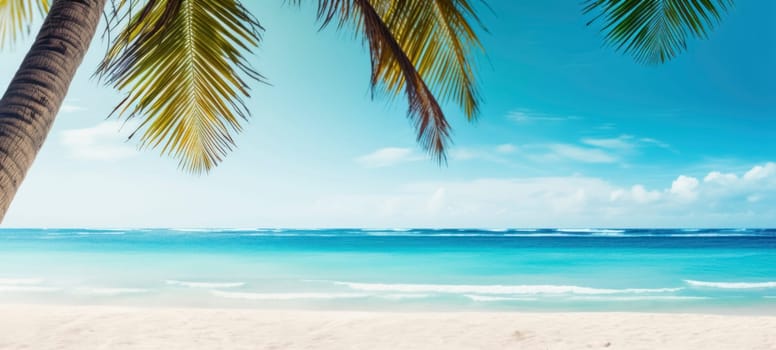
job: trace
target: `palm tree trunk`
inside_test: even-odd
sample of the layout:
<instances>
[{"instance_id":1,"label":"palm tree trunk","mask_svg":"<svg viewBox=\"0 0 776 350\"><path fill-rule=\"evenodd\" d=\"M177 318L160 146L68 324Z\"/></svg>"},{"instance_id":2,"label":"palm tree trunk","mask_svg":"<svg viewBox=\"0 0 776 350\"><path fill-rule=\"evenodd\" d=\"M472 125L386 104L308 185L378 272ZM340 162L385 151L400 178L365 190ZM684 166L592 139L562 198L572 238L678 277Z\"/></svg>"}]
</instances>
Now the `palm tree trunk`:
<instances>
[{"instance_id":1,"label":"palm tree trunk","mask_svg":"<svg viewBox=\"0 0 776 350\"><path fill-rule=\"evenodd\" d=\"M0 102L0 223L3 218L36 155L43 144L65 97L71 82L82 60L96 31L106 0L55 0L34 43L11 82Z\"/></svg>"}]
</instances>

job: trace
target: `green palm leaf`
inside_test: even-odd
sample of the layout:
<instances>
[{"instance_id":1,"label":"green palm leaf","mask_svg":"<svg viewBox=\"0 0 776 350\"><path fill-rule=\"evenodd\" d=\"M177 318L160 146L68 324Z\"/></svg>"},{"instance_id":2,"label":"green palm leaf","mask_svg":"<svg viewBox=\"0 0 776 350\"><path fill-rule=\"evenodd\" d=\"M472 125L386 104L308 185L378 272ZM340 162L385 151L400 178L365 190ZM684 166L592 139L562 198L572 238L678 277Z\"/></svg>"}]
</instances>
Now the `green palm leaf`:
<instances>
[{"instance_id":1,"label":"green palm leaf","mask_svg":"<svg viewBox=\"0 0 776 350\"><path fill-rule=\"evenodd\" d=\"M24 28L32 22L36 13L42 15L48 12L50 5L49 0L0 0L0 47L4 46L7 41L14 42L20 34L24 33Z\"/></svg>"},{"instance_id":2,"label":"green palm leaf","mask_svg":"<svg viewBox=\"0 0 776 350\"><path fill-rule=\"evenodd\" d=\"M140 117L141 121L136 133L142 131L141 146L161 149L162 154L168 154L178 159L182 168L193 173L207 172L219 163L234 146L233 133L241 131L241 124L250 114L242 99L250 95L246 79L261 80L261 76L250 67L243 55L259 44L261 26L237 0L149 0L146 5L135 14L131 14L131 21L117 37L98 70L98 74L102 75L119 90L128 93L126 98L115 110L129 119ZM126 8L131 2L119 3L119 10Z\"/></svg>"},{"instance_id":3,"label":"green palm leaf","mask_svg":"<svg viewBox=\"0 0 776 350\"><path fill-rule=\"evenodd\" d=\"M687 48L688 37L706 38L710 30L719 23L723 15L733 4L733 0L587 0L583 12L597 14L588 24L599 20L603 21L602 29L608 41L615 45L617 49L632 55L639 62L651 64L662 63L671 59Z\"/></svg>"},{"instance_id":4,"label":"green palm leaf","mask_svg":"<svg viewBox=\"0 0 776 350\"><path fill-rule=\"evenodd\" d=\"M380 86L394 97L404 91L409 101L408 115L416 127L420 144L440 162L445 161L445 150L450 138L450 129L437 97L444 101L450 100L459 105L469 120L476 118L480 99L476 82L476 74L473 64L473 53L483 50L472 24L481 25L470 0L437 0L417 1L395 0L319 0L318 14L324 26L336 18L340 28L352 24L358 32L363 32L371 53L372 71L371 83L373 88Z\"/></svg>"}]
</instances>

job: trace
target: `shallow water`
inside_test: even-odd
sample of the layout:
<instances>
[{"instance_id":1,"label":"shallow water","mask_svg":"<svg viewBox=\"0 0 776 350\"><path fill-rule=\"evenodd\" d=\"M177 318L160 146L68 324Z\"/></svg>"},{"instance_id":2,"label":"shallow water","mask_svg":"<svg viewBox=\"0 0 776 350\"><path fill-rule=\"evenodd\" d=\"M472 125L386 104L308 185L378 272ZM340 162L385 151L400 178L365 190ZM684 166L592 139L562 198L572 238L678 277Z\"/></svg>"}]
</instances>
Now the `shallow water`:
<instances>
[{"instance_id":1,"label":"shallow water","mask_svg":"<svg viewBox=\"0 0 776 350\"><path fill-rule=\"evenodd\" d=\"M646 311L695 311L776 313L776 230L648 230L583 229L575 230L540 229L536 230L369 230L347 229L305 230L253 229L207 230L165 229L120 230L56 229L0 229L0 303L116 304L158 306L317 308L404 310Z\"/></svg>"}]
</instances>

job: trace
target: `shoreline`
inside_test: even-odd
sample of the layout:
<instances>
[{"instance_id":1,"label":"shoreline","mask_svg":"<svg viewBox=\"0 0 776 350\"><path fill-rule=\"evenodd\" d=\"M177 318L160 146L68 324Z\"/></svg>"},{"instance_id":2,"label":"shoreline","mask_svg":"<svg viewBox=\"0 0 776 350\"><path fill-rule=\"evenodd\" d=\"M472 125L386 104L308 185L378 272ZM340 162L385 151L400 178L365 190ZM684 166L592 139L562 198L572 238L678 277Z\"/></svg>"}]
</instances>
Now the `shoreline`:
<instances>
[{"instance_id":1,"label":"shoreline","mask_svg":"<svg viewBox=\"0 0 776 350\"><path fill-rule=\"evenodd\" d=\"M0 304L0 330L0 349L145 349L168 348L207 349L439 349L667 349L776 349L776 315L677 313L610 312L408 311L354 311L152 307L36 304Z\"/></svg>"}]
</instances>

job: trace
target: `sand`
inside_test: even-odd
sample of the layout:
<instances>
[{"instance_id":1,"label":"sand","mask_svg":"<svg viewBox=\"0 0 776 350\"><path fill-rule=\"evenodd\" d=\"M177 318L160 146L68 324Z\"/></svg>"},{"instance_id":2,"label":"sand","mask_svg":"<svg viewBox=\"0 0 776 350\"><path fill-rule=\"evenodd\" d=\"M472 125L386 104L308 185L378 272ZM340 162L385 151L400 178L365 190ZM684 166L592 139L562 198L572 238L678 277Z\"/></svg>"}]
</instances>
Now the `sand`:
<instances>
[{"instance_id":1,"label":"sand","mask_svg":"<svg viewBox=\"0 0 776 350\"><path fill-rule=\"evenodd\" d=\"M776 349L776 316L620 313L543 313L407 312L290 311L206 309L139 308L96 306L60 306L0 305L0 349L338 349L572 349L733 349L737 350Z\"/></svg>"}]
</instances>

